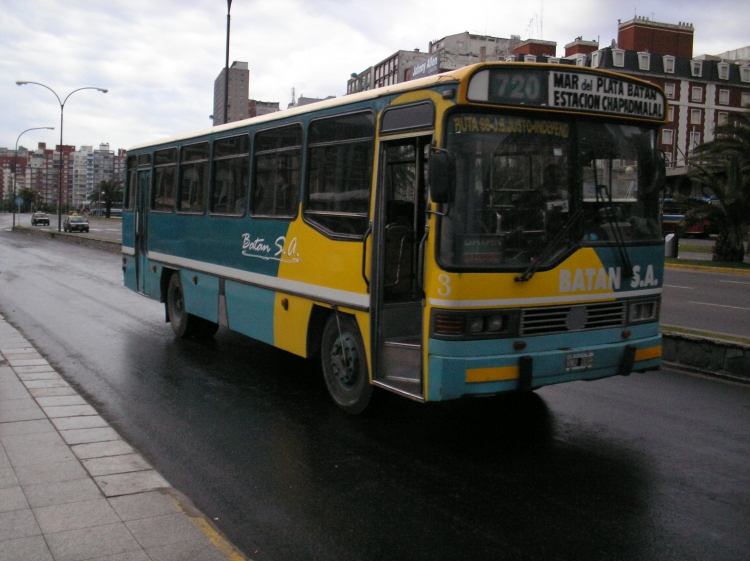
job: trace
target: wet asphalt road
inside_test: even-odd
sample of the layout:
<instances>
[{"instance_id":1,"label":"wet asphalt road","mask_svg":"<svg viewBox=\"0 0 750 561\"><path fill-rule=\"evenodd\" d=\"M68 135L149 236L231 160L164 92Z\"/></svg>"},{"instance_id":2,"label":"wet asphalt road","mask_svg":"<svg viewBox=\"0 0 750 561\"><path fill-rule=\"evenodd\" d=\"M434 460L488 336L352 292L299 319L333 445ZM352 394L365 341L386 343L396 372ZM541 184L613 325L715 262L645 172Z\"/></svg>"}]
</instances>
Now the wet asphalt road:
<instances>
[{"instance_id":1,"label":"wet asphalt road","mask_svg":"<svg viewBox=\"0 0 750 561\"><path fill-rule=\"evenodd\" d=\"M525 403L494 399L422 406L387 394L371 416L348 418L329 401L319 370L298 358L221 329L212 343L175 340L160 305L122 288L119 255L0 230L0 310L172 484L190 497L248 557L258 560L511 559L575 560L750 559L750 388L669 371L543 389Z\"/></svg>"}]
</instances>

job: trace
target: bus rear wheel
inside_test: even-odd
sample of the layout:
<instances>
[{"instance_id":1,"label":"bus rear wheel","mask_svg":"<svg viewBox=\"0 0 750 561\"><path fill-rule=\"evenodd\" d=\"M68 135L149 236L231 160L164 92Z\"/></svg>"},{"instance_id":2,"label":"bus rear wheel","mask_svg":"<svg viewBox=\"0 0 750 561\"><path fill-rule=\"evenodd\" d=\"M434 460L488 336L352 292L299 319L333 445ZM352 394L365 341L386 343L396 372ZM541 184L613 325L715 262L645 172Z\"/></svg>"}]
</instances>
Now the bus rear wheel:
<instances>
[{"instance_id":1,"label":"bus rear wheel","mask_svg":"<svg viewBox=\"0 0 750 561\"><path fill-rule=\"evenodd\" d=\"M321 356L323 373L328 390L337 405L350 414L360 414L368 407L374 390L369 380L365 348L356 321L350 316L334 313L328 318L322 335Z\"/></svg>"},{"instance_id":2,"label":"bus rear wheel","mask_svg":"<svg viewBox=\"0 0 750 561\"><path fill-rule=\"evenodd\" d=\"M170 323L175 335L181 338L188 338L194 331L196 322L192 321L194 317L186 311L185 304L184 295L179 272L174 272L170 278L167 295L167 307Z\"/></svg>"}]
</instances>

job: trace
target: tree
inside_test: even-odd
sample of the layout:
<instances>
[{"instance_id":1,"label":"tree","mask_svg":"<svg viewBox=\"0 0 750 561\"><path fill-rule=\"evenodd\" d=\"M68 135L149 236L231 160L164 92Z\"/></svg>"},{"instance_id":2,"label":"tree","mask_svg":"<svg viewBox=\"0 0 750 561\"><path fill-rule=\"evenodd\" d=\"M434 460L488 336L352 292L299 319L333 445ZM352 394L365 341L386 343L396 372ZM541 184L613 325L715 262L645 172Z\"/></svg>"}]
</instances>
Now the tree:
<instances>
[{"instance_id":1,"label":"tree","mask_svg":"<svg viewBox=\"0 0 750 561\"><path fill-rule=\"evenodd\" d=\"M102 200L105 204L105 217L110 219L111 209L114 202L122 202L123 198L123 188L122 181L118 180L111 180L107 179L101 181L94 189L88 198L92 201L97 201Z\"/></svg>"},{"instance_id":2,"label":"tree","mask_svg":"<svg viewBox=\"0 0 750 561\"><path fill-rule=\"evenodd\" d=\"M681 227L683 231L699 221L706 219L713 221L718 230L718 237L714 246L712 260L717 261L742 261L744 257L744 240L747 236L750 222L750 113L734 114L732 121L716 127L714 140L696 148L691 163L694 167L690 177L711 188L719 204L696 201L689 201L690 208Z\"/></svg>"},{"instance_id":3,"label":"tree","mask_svg":"<svg viewBox=\"0 0 750 561\"><path fill-rule=\"evenodd\" d=\"M23 199L23 203L21 206L21 211L28 211L33 209L33 204L36 200L37 194L38 193L34 190L23 187L18 190L18 195Z\"/></svg>"}]
</instances>

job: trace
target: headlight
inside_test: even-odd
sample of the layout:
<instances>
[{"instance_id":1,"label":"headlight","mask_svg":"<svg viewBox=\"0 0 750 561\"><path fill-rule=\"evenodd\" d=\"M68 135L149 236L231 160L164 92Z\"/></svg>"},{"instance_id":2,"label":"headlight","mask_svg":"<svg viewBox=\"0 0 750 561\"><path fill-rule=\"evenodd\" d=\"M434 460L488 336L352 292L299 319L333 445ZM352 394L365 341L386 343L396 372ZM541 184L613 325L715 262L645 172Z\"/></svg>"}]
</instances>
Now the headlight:
<instances>
[{"instance_id":1,"label":"headlight","mask_svg":"<svg viewBox=\"0 0 750 561\"><path fill-rule=\"evenodd\" d=\"M653 300L639 301L631 303L629 306L628 315L628 323L635 323L652 322L658 320L659 312L659 302L658 298Z\"/></svg>"},{"instance_id":2,"label":"headlight","mask_svg":"<svg viewBox=\"0 0 750 561\"><path fill-rule=\"evenodd\" d=\"M505 310L499 311L495 310L479 311L481 310L459 311L433 310L432 319L432 335L438 338L457 339L481 339L511 337L516 336L513 332L517 330L519 310Z\"/></svg>"}]
</instances>

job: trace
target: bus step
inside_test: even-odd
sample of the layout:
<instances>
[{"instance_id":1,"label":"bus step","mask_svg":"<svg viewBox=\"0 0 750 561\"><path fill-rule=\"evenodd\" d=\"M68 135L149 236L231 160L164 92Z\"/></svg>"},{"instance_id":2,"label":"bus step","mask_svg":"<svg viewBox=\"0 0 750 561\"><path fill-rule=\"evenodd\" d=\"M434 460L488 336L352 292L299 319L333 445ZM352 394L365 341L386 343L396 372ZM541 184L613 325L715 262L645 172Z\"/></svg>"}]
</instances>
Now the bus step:
<instances>
[{"instance_id":1,"label":"bus step","mask_svg":"<svg viewBox=\"0 0 750 561\"><path fill-rule=\"evenodd\" d=\"M421 346L418 342L418 338L410 338L387 341L384 343L383 362L385 373L385 380L390 381L390 380L402 382L416 382L418 385L421 381Z\"/></svg>"}]
</instances>

